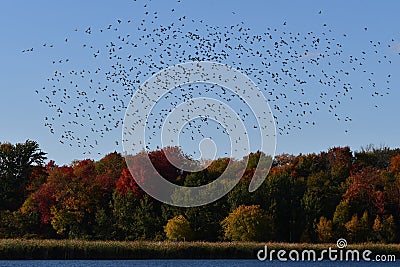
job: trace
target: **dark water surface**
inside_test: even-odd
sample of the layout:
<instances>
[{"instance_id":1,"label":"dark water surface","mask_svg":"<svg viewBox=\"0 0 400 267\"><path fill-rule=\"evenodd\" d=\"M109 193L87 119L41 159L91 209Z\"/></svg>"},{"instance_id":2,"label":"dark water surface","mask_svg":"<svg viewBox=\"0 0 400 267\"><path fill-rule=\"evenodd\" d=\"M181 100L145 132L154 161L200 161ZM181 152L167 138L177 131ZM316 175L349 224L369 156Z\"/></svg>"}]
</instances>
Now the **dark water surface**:
<instances>
[{"instance_id":1,"label":"dark water surface","mask_svg":"<svg viewBox=\"0 0 400 267\"><path fill-rule=\"evenodd\" d=\"M323 267L355 266L364 266L379 267L377 266L389 267L400 266L399 261L395 262L352 262L338 261L334 262L330 261L310 262L307 261L303 262L299 261L295 262L290 261L286 262L274 261L266 261L262 262L257 260L59 260L23 260L21 261L0 261L0 267L48 267L52 266L69 267L104 267L108 266L129 267L174 267L178 266L199 267L253 267L270 266L274 267L295 266L304 267L308 266Z\"/></svg>"}]
</instances>

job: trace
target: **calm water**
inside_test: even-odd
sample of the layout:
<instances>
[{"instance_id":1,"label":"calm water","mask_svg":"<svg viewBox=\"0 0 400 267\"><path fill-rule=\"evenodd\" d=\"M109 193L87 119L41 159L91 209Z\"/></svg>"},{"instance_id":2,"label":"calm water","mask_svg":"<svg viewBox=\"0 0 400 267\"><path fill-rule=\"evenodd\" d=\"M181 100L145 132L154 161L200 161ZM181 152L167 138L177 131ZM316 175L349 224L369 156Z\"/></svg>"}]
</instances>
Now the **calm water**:
<instances>
[{"instance_id":1,"label":"calm water","mask_svg":"<svg viewBox=\"0 0 400 267\"><path fill-rule=\"evenodd\" d=\"M399 261L395 262L331 262L327 261L319 262L289 262L269 261L261 262L257 260L132 260L110 261L83 260L55 261L47 260L49 261L32 261L0 261L0 267L48 267L52 266L71 267L104 267L108 266L129 267L177 267L181 266L198 267L259 267L263 266L282 267L288 266L292 267L296 266L303 267L309 266L322 267L328 267L351 266L357 267L359 266L376 267L380 266L389 267L399 266Z\"/></svg>"}]
</instances>

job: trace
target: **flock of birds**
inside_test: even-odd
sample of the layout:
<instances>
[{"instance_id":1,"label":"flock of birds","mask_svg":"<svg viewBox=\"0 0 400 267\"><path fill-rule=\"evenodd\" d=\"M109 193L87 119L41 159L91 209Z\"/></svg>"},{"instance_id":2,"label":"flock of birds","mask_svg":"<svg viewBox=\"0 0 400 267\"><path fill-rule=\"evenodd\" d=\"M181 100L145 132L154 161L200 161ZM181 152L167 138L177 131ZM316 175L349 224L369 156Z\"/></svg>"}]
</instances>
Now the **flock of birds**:
<instances>
[{"instance_id":1,"label":"flock of birds","mask_svg":"<svg viewBox=\"0 0 400 267\"><path fill-rule=\"evenodd\" d=\"M196 149L187 153L203 140L208 139L224 149L223 155L239 159L247 156L250 150L255 151L260 150L269 155L274 154L275 144L275 128L272 113L268 107L268 103L260 89L247 77L238 71L224 64L209 62L187 62L164 70L158 73L148 80L139 88L126 111L123 129L123 141L125 152L135 155L144 149L151 150L151 146L155 144L154 139L163 140L158 148L169 146L181 146L191 158L211 159L207 155L214 155L212 144L204 145L197 156ZM218 133L226 135L214 139ZM228 140L232 143L223 145L221 143ZM179 142L182 137L186 142ZM185 143L188 149L182 147ZM222 155L222 148L218 154Z\"/></svg>"},{"instance_id":2,"label":"flock of birds","mask_svg":"<svg viewBox=\"0 0 400 267\"><path fill-rule=\"evenodd\" d=\"M372 40L359 46L358 52L345 48L352 38L346 34L338 34L325 23L311 32L295 32L285 22L276 27L267 27L261 32L254 30L243 22L227 25L212 25L203 20L193 19L185 15L176 17L179 6L166 10L159 10L149 1L135 1L143 11L143 18L119 19L101 28L92 26L75 30L72 35L57 43L43 43L41 47L24 49L23 53L42 52L61 46L64 54L57 54L51 61L55 69L42 88L35 90L41 100L50 110L44 121L51 133L58 134L62 144L80 148L90 155L105 136L121 128L127 105L141 83L159 71L176 64L191 61L212 61L229 65L245 74L254 81L263 92L275 117L277 135L287 135L304 127L317 125L315 120L317 112L328 112L337 122L348 123L352 121L351 114L342 114L341 105L352 101L357 89L375 98L390 94L392 75L388 73L380 73L378 69L392 65L393 56L387 54L388 49L398 46L398 41L392 39L385 42ZM160 129L168 114L178 105L195 97L204 96L216 98L227 104L238 103L232 106L246 124L251 118L251 109L241 102L239 97L223 87L207 84L184 85L169 92L152 113L148 115L148 127L156 137L155 129ZM204 118L192 122L185 130L191 132L192 139L195 134L206 137L201 129L205 123ZM170 12L170 23L165 23L160 17ZM213 131L224 131L221 126L213 125ZM65 55L69 48L73 49L71 54ZM365 28L360 30L367 33L369 29ZM115 145L119 145L120 141L116 140ZM320 11L316 16L323 16ZM73 58L78 50L78 57ZM178 0L177 5L183 4Z\"/></svg>"}]
</instances>

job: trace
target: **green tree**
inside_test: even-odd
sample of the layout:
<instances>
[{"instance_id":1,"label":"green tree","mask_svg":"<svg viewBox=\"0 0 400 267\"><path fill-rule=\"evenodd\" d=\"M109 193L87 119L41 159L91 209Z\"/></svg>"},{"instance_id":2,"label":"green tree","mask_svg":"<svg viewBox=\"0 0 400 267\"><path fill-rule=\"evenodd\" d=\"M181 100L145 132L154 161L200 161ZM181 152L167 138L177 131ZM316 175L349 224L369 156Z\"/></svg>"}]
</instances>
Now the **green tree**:
<instances>
[{"instance_id":1,"label":"green tree","mask_svg":"<svg viewBox=\"0 0 400 267\"><path fill-rule=\"evenodd\" d=\"M263 241L270 240L273 234L273 229L271 219L269 215L258 205L247 206L241 205L227 216L221 223L224 230L224 237L229 240L236 241Z\"/></svg>"},{"instance_id":2,"label":"green tree","mask_svg":"<svg viewBox=\"0 0 400 267\"><path fill-rule=\"evenodd\" d=\"M191 225L191 227L194 232L194 239L198 240L209 241L217 241L222 235L222 228L220 223L228 214L229 210L223 198L215 202L205 205L197 207L186 208L184 213Z\"/></svg>"},{"instance_id":3,"label":"green tree","mask_svg":"<svg viewBox=\"0 0 400 267\"><path fill-rule=\"evenodd\" d=\"M249 192L249 187L251 178L254 174L254 170L246 170L244 173L244 177L242 177L238 184L227 194L227 201L230 207L230 211L235 209L241 205L246 205L259 204L261 201L256 200L257 194L258 196L257 191L255 192Z\"/></svg>"},{"instance_id":4,"label":"green tree","mask_svg":"<svg viewBox=\"0 0 400 267\"><path fill-rule=\"evenodd\" d=\"M175 217L174 217L168 221L164 228L165 233L167 238L170 240L188 240L186 241L192 240L193 236L194 235L189 222L183 215L179 215Z\"/></svg>"},{"instance_id":5,"label":"green tree","mask_svg":"<svg viewBox=\"0 0 400 267\"><path fill-rule=\"evenodd\" d=\"M40 231L40 216L38 213L34 212L28 214L24 214L19 211L12 211L14 212L8 211L0 211L0 238L30 238L37 237L41 234Z\"/></svg>"},{"instance_id":6,"label":"green tree","mask_svg":"<svg viewBox=\"0 0 400 267\"><path fill-rule=\"evenodd\" d=\"M30 174L34 165L43 165L46 153L43 152L39 149L39 145L33 141L28 140L24 143L19 143L15 145L8 143L0 143L0 210L10 210L15 211L21 206L24 201L25 193L25 189L29 181Z\"/></svg>"},{"instance_id":7,"label":"green tree","mask_svg":"<svg viewBox=\"0 0 400 267\"><path fill-rule=\"evenodd\" d=\"M304 211L301 204L305 189L305 182L303 177L294 176L290 173L291 169L285 169L286 167L282 168L284 169L272 170L272 174L268 176L265 187L266 186L264 200L262 203L266 207L265 209L272 218L275 232L276 240L279 241L287 241L291 242L300 240L304 226ZM263 189L263 184L260 189Z\"/></svg>"},{"instance_id":8,"label":"green tree","mask_svg":"<svg viewBox=\"0 0 400 267\"><path fill-rule=\"evenodd\" d=\"M135 231L136 239L145 240L158 239L161 234L160 232L162 228L160 224L160 220L157 202L155 202L146 194L143 198L139 200L139 205L136 207L133 218L135 223Z\"/></svg>"},{"instance_id":9,"label":"green tree","mask_svg":"<svg viewBox=\"0 0 400 267\"><path fill-rule=\"evenodd\" d=\"M95 223L93 231L93 237L96 239L105 240L107 239L111 239L115 237L115 231L113 223L113 218L112 214L109 213L109 209L107 209L103 207L98 207L98 208L95 214Z\"/></svg>"},{"instance_id":10,"label":"green tree","mask_svg":"<svg viewBox=\"0 0 400 267\"><path fill-rule=\"evenodd\" d=\"M384 237L384 239L387 243L391 243L395 241L397 237L397 230L396 223L395 223L393 215L391 215L386 218L385 218L383 222L382 233Z\"/></svg>"},{"instance_id":11,"label":"green tree","mask_svg":"<svg viewBox=\"0 0 400 267\"><path fill-rule=\"evenodd\" d=\"M395 241L396 239L396 225L394 221L393 215L391 215L387 217L382 221L379 217L379 216L376 217L373 226L373 230L378 241L386 243L391 243Z\"/></svg>"},{"instance_id":12,"label":"green tree","mask_svg":"<svg viewBox=\"0 0 400 267\"><path fill-rule=\"evenodd\" d=\"M333 216L333 224L334 234L335 238L345 238L347 235L347 231L345 225L351 218L350 211L350 207L347 201L341 201L337 206Z\"/></svg>"},{"instance_id":13,"label":"green tree","mask_svg":"<svg viewBox=\"0 0 400 267\"><path fill-rule=\"evenodd\" d=\"M328 216L332 214L331 207L334 202L331 192L329 174L326 172L320 171L320 172L311 174L307 179L307 190L304 195L302 201L302 205L304 208L306 220L305 230L310 239L309 241L317 241L317 228L318 220L323 216Z\"/></svg>"},{"instance_id":14,"label":"green tree","mask_svg":"<svg viewBox=\"0 0 400 267\"><path fill-rule=\"evenodd\" d=\"M142 199L138 200L132 191L128 191L125 195L120 193L116 190L113 196L113 214L116 221L117 235L119 239L130 240L141 240L152 239L159 235L160 223L159 213L156 210L155 206L150 198L145 194Z\"/></svg>"},{"instance_id":15,"label":"green tree","mask_svg":"<svg viewBox=\"0 0 400 267\"><path fill-rule=\"evenodd\" d=\"M380 169L386 169L390 165L390 161L392 157L400 153L400 148L395 149L391 149L384 146L376 147L371 144L361 149L361 151L355 153L355 163L360 164L364 166L371 166Z\"/></svg>"},{"instance_id":16,"label":"green tree","mask_svg":"<svg viewBox=\"0 0 400 267\"><path fill-rule=\"evenodd\" d=\"M359 242L363 242L370 241L371 231L370 227L370 223L368 213L367 211L364 211L363 215L360 219L360 220L359 239L358 240Z\"/></svg>"},{"instance_id":17,"label":"green tree","mask_svg":"<svg viewBox=\"0 0 400 267\"><path fill-rule=\"evenodd\" d=\"M56 231L59 235L73 239L79 238L83 238L85 235L82 228L83 220L84 216L83 212L78 209L76 205L71 203L73 205L68 205L67 209L63 209L55 207L52 207L52 215L51 224Z\"/></svg>"},{"instance_id":18,"label":"green tree","mask_svg":"<svg viewBox=\"0 0 400 267\"><path fill-rule=\"evenodd\" d=\"M115 152L108 154L97 162L95 163L96 171L97 174L109 174L113 177L114 183L120 177L121 173L126 167L126 163L124 158L119 153Z\"/></svg>"},{"instance_id":19,"label":"green tree","mask_svg":"<svg viewBox=\"0 0 400 267\"><path fill-rule=\"evenodd\" d=\"M115 223L117 234L118 239L132 240L136 238L134 228L135 230L134 214L137 204L138 206L138 201L132 191L128 191L125 195L118 192L118 190L114 191L112 203L113 211L113 215L115 219Z\"/></svg>"}]
</instances>

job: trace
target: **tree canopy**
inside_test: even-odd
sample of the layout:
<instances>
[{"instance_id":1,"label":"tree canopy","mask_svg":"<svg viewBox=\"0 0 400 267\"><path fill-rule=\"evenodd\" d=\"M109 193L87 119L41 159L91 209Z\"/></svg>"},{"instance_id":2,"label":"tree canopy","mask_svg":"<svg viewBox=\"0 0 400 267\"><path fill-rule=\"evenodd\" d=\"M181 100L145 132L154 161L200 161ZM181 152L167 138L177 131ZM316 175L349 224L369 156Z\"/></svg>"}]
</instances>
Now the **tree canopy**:
<instances>
[{"instance_id":1,"label":"tree canopy","mask_svg":"<svg viewBox=\"0 0 400 267\"><path fill-rule=\"evenodd\" d=\"M66 238L127 240L156 240L175 239L216 241L221 240L242 240L294 242L330 242L340 237L356 242L372 241L381 242L400 242L398 231L400 223L400 150L385 148L352 152L349 147L336 147L320 153L293 155L284 154L275 156L271 169L264 183L253 193L248 190L260 153L249 153L247 168L243 163L247 159L239 160L235 159L234 166L245 166L245 171L238 184L224 197L207 205L191 208L174 207L160 202L147 195L140 187L139 183L146 183L151 171L159 170L166 179L175 184L189 186L204 185L218 178L225 170L231 158L220 158L209 163L207 168L198 172L182 172L169 162L166 153L171 153L178 161L184 154L177 148L144 152L124 158L119 153L113 152L96 161L89 159L75 161L69 165L59 166L52 160L46 161L46 154L40 150L36 142L29 140L21 144L0 143L0 237L15 237ZM150 169L143 163L144 157L149 157L155 168ZM236 178L235 168L228 174Z\"/></svg>"}]
</instances>

